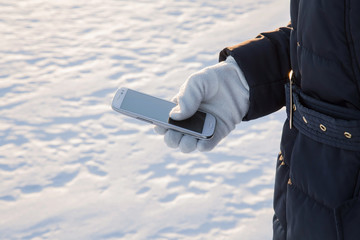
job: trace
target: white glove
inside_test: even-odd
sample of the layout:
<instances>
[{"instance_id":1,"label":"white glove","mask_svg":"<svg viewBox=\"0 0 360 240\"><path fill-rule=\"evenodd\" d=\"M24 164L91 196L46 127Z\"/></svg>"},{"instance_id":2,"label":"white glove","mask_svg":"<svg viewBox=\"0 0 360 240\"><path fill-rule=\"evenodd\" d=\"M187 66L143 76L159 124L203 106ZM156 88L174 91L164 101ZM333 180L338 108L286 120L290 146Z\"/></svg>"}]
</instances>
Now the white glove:
<instances>
[{"instance_id":1,"label":"white glove","mask_svg":"<svg viewBox=\"0 0 360 240\"><path fill-rule=\"evenodd\" d=\"M240 123L247 112L249 107L249 87L243 73L237 64L233 57L229 56L225 61L206 68L190 76L182 86L177 94L172 100L178 104L170 113L170 117L175 120L183 120L190 117L199 109L203 111L208 112L214 115L217 121L213 137L209 140L197 139L189 135L184 135L181 133L173 130L169 130L156 126L155 131L160 134L164 134L164 140L169 147L175 148L179 147L182 152L186 153L191 152L197 149L200 151L210 151L226 136L234 129L236 124Z\"/></svg>"}]
</instances>

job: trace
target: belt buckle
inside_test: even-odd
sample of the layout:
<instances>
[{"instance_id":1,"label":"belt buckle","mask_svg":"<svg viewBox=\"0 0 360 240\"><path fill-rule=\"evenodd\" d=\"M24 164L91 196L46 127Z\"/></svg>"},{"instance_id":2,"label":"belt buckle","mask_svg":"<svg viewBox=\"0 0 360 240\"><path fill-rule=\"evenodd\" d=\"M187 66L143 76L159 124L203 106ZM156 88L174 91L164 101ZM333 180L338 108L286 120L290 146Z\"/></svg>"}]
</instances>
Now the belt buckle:
<instances>
[{"instance_id":1,"label":"belt buckle","mask_svg":"<svg viewBox=\"0 0 360 240\"><path fill-rule=\"evenodd\" d=\"M290 95L289 93L290 99L289 108L290 113L289 120L289 128L292 129L293 121L293 100L292 87L293 81L292 79L293 75L293 71L291 70L289 74L289 81L290 85L289 89L290 93L289 91Z\"/></svg>"}]
</instances>

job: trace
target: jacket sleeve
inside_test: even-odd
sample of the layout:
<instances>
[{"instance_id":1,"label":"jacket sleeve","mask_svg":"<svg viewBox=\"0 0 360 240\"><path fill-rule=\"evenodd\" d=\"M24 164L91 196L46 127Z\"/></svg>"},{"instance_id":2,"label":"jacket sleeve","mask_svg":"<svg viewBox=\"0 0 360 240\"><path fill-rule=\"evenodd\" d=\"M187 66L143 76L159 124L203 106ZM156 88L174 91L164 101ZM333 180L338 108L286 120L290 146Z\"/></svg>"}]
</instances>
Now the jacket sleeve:
<instances>
[{"instance_id":1,"label":"jacket sleeve","mask_svg":"<svg viewBox=\"0 0 360 240\"><path fill-rule=\"evenodd\" d=\"M245 121L255 119L269 114L278 110L285 105L285 98L284 85L288 79L289 73L291 69L289 48L290 46L290 40L291 22L287 27L283 27L271 32L262 33L254 39L247 41L231 47L226 48L220 52L219 60L223 62L229 55L233 56L242 71L243 71L250 88L250 105L248 113L244 118Z\"/></svg>"}]
</instances>

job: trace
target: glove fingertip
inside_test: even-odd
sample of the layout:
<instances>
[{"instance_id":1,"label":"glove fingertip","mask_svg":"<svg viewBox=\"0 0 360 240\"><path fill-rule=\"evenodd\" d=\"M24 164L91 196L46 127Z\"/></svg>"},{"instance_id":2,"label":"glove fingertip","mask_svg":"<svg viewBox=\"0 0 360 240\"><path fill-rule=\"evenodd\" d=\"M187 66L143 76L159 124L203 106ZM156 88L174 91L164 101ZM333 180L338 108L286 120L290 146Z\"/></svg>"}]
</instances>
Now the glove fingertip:
<instances>
[{"instance_id":1,"label":"glove fingertip","mask_svg":"<svg viewBox=\"0 0 360 240\"><path fill-rule=\"evenodd\" d=\"M180 114L181 116L181 111L178 105L172 109L169 114L169 115L172 119L177 120L177 118Z\"/></svg>"},{"instance_id":2,"label":"glove fingertip","mask_svg":"<svg viewBox=\"0 0 360 240\"><path fill-rule=\"evenodd\" d=\"M197 147L197 139L188 135L184 135L184 136L181 140L179 146L180 151L184 153L189 153L195 151Z\"/></svg>"},{"instance_id":3,"label":"glove fingertip","mask_svg":"<svg viewBox=\"0 0 360 240\"><path fill-rule=\"evenodd\" d=\"M173 148L177 148L179 145L181 139L183 135L179 132L173 130L169 130L165 133L164 138L164 140L168 147Z\"/></svg>"},{"instance_id":4,"label":"glove fingertip","mask_svg":"<svg viewBox=\"0 0 360 240\"><path fill-rule=\"evenodd\" d=\"M199 140L198 144L197 145L197 149L201 152L208 152L215 148L216 144L217 146L217 141L216 141L213 139L209 140Z\"/></svg>"},{"instance_id":5,"label":"glove fingertip","mask_svg":"<svg viewBox=\"0 0 360 240\"><path fill-rule=\"evenodd\" d=\"M172 120L180 121L185 119L188 118L187 114L186 114L183 112L181 110L178 104L177 106L172 109L169 114L170 118L174 119Z\"/></svg>"},{"instance_id":6,"label":"glove fingertip","mask_svg":"<svg viewBox=\"0 0 360 240\"><path fill-rule=\"evenodd\" d=\"M153 128L154 132L160 135L164 135L167 131L168 129L155 125Z\"/></svg>"}]
</instances>

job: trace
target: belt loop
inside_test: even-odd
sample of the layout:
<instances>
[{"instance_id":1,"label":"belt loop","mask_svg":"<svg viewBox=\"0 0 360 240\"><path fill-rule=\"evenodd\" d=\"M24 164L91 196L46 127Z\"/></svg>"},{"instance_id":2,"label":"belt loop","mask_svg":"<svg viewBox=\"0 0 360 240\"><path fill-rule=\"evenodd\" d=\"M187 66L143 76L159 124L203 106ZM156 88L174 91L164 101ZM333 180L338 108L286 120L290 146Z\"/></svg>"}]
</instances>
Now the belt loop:
<instances>
[{"instance_id":1,"label":"belt loop","mask_svg":"<svg viewBox=\"0 0 360 240\"><path fill-rule=\"evenodd\" d=\"M293 100L292 87L293 81L292 79L293 73L292 69L289 74L289 80L290 86L289 88L290 92L289 97L290 95L290 100L289 109L290 113L289 120L289 125L290 129L292 129L293 121Z\"/></svg>"}]
</instances>

